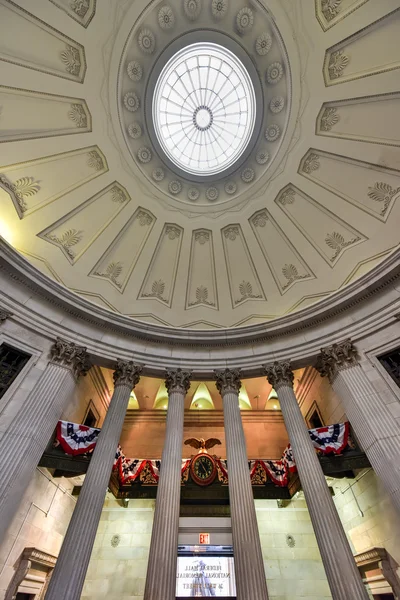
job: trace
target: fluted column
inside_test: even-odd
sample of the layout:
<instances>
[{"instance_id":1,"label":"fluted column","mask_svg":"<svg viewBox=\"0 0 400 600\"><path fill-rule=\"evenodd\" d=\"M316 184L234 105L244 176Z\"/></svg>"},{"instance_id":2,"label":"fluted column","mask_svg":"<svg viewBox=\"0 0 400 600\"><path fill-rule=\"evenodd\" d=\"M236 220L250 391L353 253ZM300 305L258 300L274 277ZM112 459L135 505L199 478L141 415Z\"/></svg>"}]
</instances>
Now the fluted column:
<instances>
[{"instance_id":1,"label":"fluted column","mask_svg":"<svg viewBox=\"0 0 400 600\"><path fill-rule=\"evenodd\" d=\"M6 430L0 433L0 542L19 505L18 501L30 483L31 478L55 428L73 393L78 378L81 374L85 375L90 366L85 348L58 338L50 350L50 360L36 385L27 398Z\"/></svg>"},{"instance_id":2,"label":"fluted column","mask_svg":"<svg viewBox=\"0 0 400 600\"><path fill-rule=\"evenodd\" d=\"M268 600L267 586L253 495L250 478L246 445L240 412L238 395L241 385L239 370L226 369L222 371L216 371L216 386L222 397L223 403L228 469L229 493L233 542L237 600Z\"/></svg>"},{"instance_id":3,"label":"fluted column","mask_svg":"<svg viewBox=\"0 0 400 600\"><path fill-rule=\"evenodd\" d=\"M175 600L176 594L176 580L178 539L181 485L181 468L184 418L184 400L190 385L190 379L191 373L179 369L172 371L167 371L165 383L168 391L168 405L165 442L162 454L160 474L157 491L157 495L151 540L144 596L144 600Z\"/></svg>"},{"instance_id":4,"label":"fluted column","mask_svg":"<svg viewBox=\"0 0 400 600\"><path fill-rule=\"evenodd\" d=\"M348 339L340 343L321 349L321 353L318 358L316 367L322 376L328 376L334 390L340 398L351 425L376 474L381 480L396 507L400 512L400 427L388 409L381 395L377 393L372 384L367 378L358 362L357 351L352 341Z\"/></svg>"},{"instance_id":5,"label":"fluted column","mask_svg":"<svg viewBox=\"0 0 400 600\"><path fill-rule=\"evenodd\" d=\"M44 600L79 600L82 590L100 518L116 452L131 392L139 380L142 368L129 361L118 360L116 369L114 373L114 391L95 449L91 458L87 473L57 560L57 562Z\"/></svg>"},{"instance_id":6,"label":"fluted column","mask_svg":"<svg viewBox=\"0 0 400 600\"><path fill-rule=\"evenodd\" d=\"M303 490L332 595L333 600L367 600L369 597L360 575L324 476L322 469L308 433L307 427L297 402L293 389L293 373L289 362L275 363L265 366L266 377L277 393Z\"/></svg>"}]
</instances>

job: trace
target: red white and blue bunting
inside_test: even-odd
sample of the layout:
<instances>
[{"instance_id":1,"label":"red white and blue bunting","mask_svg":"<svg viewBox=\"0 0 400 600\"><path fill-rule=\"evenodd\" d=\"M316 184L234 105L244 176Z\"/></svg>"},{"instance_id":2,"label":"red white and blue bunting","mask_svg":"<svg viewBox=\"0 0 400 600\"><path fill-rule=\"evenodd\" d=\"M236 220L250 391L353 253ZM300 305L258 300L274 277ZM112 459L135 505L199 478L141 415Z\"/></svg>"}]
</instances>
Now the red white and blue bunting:
<instances>
[{"instance_id":1,"label":"red white and blue bunting","mask_svg":"<svg viewBox=\"0 0 400 600\"><path fill-rule=\"evenodd\" d=\"M59 421L57 427L56 438L66 454L75 456L91 452L94 448L101 430L65 421ZM349 422L309 430L310 438L318 453L326 455L331 454L341 454L348 444L349 438ZM289 443L280 460L259 459L249 461L250 477L252 478L258 468L262 468L273 483L278 486L283 487L288 486L289 474L297 471L292 449ZM161 460L139 459L130 459L125 456L120 446L118 446L113 467L118 473L118 477L121 484L132 483L137 479L145 467L149 469L155 481L159 479ZM228 479L228 466L226 460L215 457L218 468L218 477L222 483L226 483ZM183 477L190 467L191 459L182 459L181 473Z\"/></svg>"},{"instance_id":2,"label":"red white and blue bunting","mask_svg":"<svg viewBox=\"0 0 400 600\"><path fill-rule=\"evenodd\" d=\"M59 421L57 425L56 438L59 443L66 454L75 456L85 454L92 451L96 444L99 434L101 430L96 428L91 428L84 425L77 424L64 421Z\"/></svg>"}]
</instances>

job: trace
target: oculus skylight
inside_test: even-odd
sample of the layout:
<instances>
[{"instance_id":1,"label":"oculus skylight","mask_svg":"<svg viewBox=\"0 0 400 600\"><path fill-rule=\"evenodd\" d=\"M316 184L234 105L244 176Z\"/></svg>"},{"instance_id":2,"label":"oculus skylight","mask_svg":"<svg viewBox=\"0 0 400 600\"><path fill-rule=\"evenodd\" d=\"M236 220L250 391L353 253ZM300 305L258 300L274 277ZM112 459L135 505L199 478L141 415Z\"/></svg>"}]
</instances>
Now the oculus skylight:
<instances>
[{"instance_id":1,"label":"oculus skylight","mask_svg":"<svg viewBox=\"0 0 400 600\"><path fill-rule=\"evenodd\" d=\"M160 74L155 87L152 106L154 127L161 148L172 162L187 173L199 176L208 176L220 173L232 166L244 152L253 133L256 114L256 108L254 88L247 70L237 56L222 46L209 42L203 42L190 45L176 53L166 64Z\"/></svg>"}]
</instances>

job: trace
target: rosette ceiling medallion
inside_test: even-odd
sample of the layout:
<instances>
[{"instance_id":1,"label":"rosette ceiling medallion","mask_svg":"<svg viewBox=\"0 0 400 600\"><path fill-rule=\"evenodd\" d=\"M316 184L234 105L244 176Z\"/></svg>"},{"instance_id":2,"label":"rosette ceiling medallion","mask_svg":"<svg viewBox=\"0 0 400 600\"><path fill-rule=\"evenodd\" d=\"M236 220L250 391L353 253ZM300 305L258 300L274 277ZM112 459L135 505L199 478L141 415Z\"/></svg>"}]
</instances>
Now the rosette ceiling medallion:
<instances>
[{"instance_id":1,"label":"rosette ceiling medallion","mask_svg":"<svg viewBox=\"0 0 400 600\"><path fill-rule=\"evenodd\" d=\"M0 0L0 20L5 25L0 44L2 79L0 89L0 234L40 270L83 297L112 311L155 324L191 328L238 327L269 320L305 307L332 294L379 263L398 245L400 175L399 66L400 9L397 1L347 0L181 0L153 1L38 0L33 4Z\"/></svg>"}]
</instances>

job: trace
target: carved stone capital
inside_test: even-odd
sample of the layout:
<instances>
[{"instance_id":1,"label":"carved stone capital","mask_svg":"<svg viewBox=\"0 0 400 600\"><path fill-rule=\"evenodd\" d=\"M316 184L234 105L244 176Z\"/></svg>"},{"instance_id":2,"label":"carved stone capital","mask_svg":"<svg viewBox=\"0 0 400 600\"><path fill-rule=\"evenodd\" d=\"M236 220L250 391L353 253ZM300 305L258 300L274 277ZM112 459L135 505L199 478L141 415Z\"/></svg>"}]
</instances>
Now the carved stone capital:
<instances>
[{"instance_id":1,"label":"carved stone capital","mask_svg":"<svg viewBox=\"0 0 400 600\"><path fill-rule=\"evenodd\" d=\"M347 339L342 342L333 344L332 345L321 349L321 353L317 358L316 368L322 377L327 376L332 381L336 374L341 370L354 366L358 364L357 351L351 339Z\"/></svg>"},{"instance_id":2,"label":"carved stone capital","mask_svg":"<svg viewBox=\"0 0 400 600\"><path fill-rule=\"evenodd\" d=\"M240 390L241 386L241 381L240 379L241 373L240 369L230 369L226 368L225 370L218 370L214 371L216 380L216 386L219 392L222 396L227 393L232 392L238 394Z\"/></svg>"},{"instance_id":3,"label":"carved stone capital","mask_svg":"<svg viewBox=\"0 0 400 600\"><path fill-rule=\"evenodd\" d=\"M58 337L56 341L53 345L50 350L51 361L62 365L71 369L77 378L81 375L86 376L87 372L92 367L85 347L76 345L75 343L64 340Z\"/></svg>"},{"instance_id":4,"label":"carved stone capital","mask_svg":"<svg viewBox=\"0 0 400 600\"><path fill-rule=\"evenodd\" d=\"M264 365L265 374L266 374L268 382L272 385L275 390L278 390L282 386L286 386L293 387L294 375L289 361L285 362L280 362L276 361L268 365Z\"/></svg>"},{"instance_id":5,"label":"carved stone capital","mask_svg":"<svg viewBox=\"0 0 400 600\"><path fill-rule=\"evenodd\" d=\"M190 387L191 371L183 371L179 368L175 370L166 370L166 376L165 383L167 390L169 394L173 392L181 392L186 394Z\"/></svg>"},{"instance_id":6,"label":"carved stone capital","mask_svg":"<svg viewBox=\"0 0 400 600\"><path fill-rule=\"evenodd\" d=\"M137 384L138 384L143 367L134 363L131 361L125 361L118 358L116 367L114 373L113 372L114 387L122 385L129 385L132 390Z\"/></svg>"},{"instance_id":7,"label":"carved stone capital","mask_svg":"<svg viewBox=\"0 0 400 600\"><path fill-rule=\"evenodd\" d=\"M12 314L4 309L0 309L0 324L2 323L8 318L12 316Z\"/></svg>"}]
</instances>

